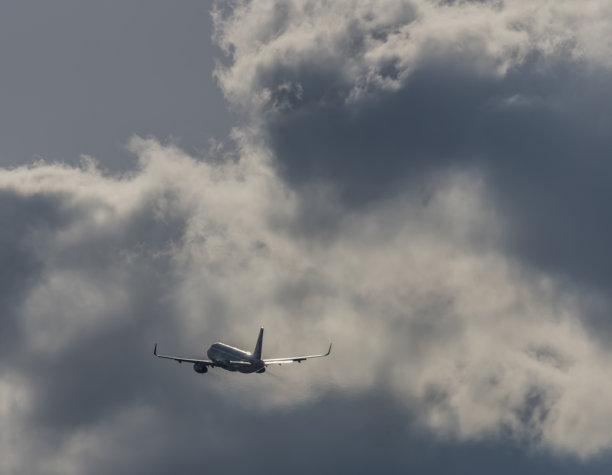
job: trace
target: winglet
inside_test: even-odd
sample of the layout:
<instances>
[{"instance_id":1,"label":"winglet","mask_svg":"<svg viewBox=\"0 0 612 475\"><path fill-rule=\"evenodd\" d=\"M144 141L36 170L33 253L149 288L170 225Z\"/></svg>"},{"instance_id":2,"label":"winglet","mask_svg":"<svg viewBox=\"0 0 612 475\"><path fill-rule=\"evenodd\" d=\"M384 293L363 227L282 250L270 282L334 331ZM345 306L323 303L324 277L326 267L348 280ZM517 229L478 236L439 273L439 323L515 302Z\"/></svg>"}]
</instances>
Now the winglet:
<instances>
[{"instance_id":1,"label":"winglet","mask_svg":"<svg viewBox=\"0 0 612 475\"><path fill-rule=\"evenodd\" d=\"M326 356L330 354L331 352L332 347L332 343L331 342L328 350L328 352L324 355Z\"/></svg>"},{"instance_id":2,"label":"winglet","mask_svg":"<svg viewBox=\"0 0 612 475\"><path fill-rule=\"evenodd\" d=\"M154 350L153 354L156 356L157 356L157 352L156 351L157 347L157 343L155 343Z\"/></svg>"}]
</instances>

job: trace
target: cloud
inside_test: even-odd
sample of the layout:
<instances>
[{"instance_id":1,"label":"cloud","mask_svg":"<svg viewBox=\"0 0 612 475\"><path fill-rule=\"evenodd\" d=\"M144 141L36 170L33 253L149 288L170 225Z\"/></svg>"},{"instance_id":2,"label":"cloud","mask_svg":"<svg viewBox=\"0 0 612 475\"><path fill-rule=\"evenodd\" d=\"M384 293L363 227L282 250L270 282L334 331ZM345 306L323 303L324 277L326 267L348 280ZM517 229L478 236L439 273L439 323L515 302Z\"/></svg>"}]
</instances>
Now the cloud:
<instances>
[{"instance_id":1,"label":"cloud","mask_svg":"<svg viewBox=\"0 0 612 475\"><path fill-rule=\"evenodd\" d=\"M16 351L4 361L24 381L11 392L15 404L10 416L20 453L37 452L59 473L82 472L114 454L122 466L138 466L164 442L153 436L138 453L124 452L122 440L166 429L176 401L161 401L156 386L170 378L180 382L177 390L256 412L308 405L329 394L383 394L406 411L405 427L415 425L447 440L471 440L508 435L515 440L585 456L607 448L611 441L604 421L612 417L605 404L593 404L593 393L603 398L612 388L606 381L609 355L580 325L581 294L564 288L555 278L521 266L498 246L508 226L491 207L485 182L474 172L443 173L430 180L426 190L410 190L358 212L336 202L336 226L325 236L302 235L302 196L290 190L275 173L265 150L243 146L240 158L220 164L199 160L154 140L133 139L131 149L139 155L140 169L126 176L104 176L92 165L79 169L45 163L1 172L0 181L13 209L31 260L39 262L36 282L19 297L15 312L18 326ZM219 337L249 349L260 323L268 328L265 351L268 356L321 349L330 338L336 344L331 360L275 370L259 378L213 380L207 387L187 369L152 362L149 345L156 339L169 350L198 352L202 343ZM26 206L32 200L46 203L43 222L54 222L53 226L25 226L31 218ZM336 199L333 190L320 190L323 201ZM54 443L32 434L54 433ZM12 387L9 376L3 376L3 387Z\"/></svg>"},{"instance_id":2,"label":"cloud","mask_svg":"<svg viewBox=\"0 0 612 475\"><path fill-rule=\"evenodd\" d=\"M606 47L612 40L607 27L611 12L608 3L594 0L576 6L575 2L482 1L438 2L425 0L413 1L388 0L383 2L313 2L299 0L291 2L238 2L230 11L217 7L214 15L217 41L231 57L230 65L216 70L220 85L231 103L251 107L282 109L290 105L319 104L337 101L352 103L367 99L370 92L397 91L408 83L412 73L431 63L448 60L478 75L499 76L520 65L535 52L551 58L563 53L572 59L586 59L606 66L610 65ZM327 84L317 88L324 79Z\"/></svg>"},{"instance_id":3,"label":"cloud","mask_svg":"<svg viewBox=\"0 0 612 475\"><path fill-rule=\"evenodd\" d=\"M348 467L355 473L406 467L405 447L412 465L434 470L422 453L452 454L455 447L487 452L486 443L517 446L521 453L558 454L589 458L610 450L609 359L603 331L610 303L604 291L609 282L605 254L610 228L602 219L610 196L606 186L609 111L601 96L608 92L607 5L590 1L578 10L571 2L385 2L358 3L240 2L232 8L216 6L216 39L230 57L215 73L230 105L245 114L230 137L236 148L226 155L198 157L152 138L133 138L127 148L138 157L137 169L113 176L86 155L79 167L44 162L0 171L1 332L0 415L10 430L1 447L0 468L11 473L96 473L103 471L192 472L203 468L245 470L254 464L280 473L300 463L306 470L327 472ZM150 353L154 340L169 353L199 354L218 339L247 349L253 346L259 325L267 328L263 354L270 357L335 348L330 358L249 376L210 372L202 378L186 367L154 359Z\"/></svg>"},{"instance_id":4,"label":"cloud","mask_svg":"<svg viewBox=\"0 0 612 475\"><path fill-rule=\"evenodd\" d=\"M427 180L429 174L445 168L477 168L486 174L501 211L513 222L512 252L543 269L607 289L611 283L606 249L612 235L605 212L612 200L605 178L611 172L609 163L611 110L603 98L610 95L610 62L604 46L610 43L609 26L612 11L606 2L592 1L577 6L572 2L384 2L335 3L332 9L323 2L243 2L230 12L219 10L215 17L217 40L229 55L228 63L217 68L217 79L231 105L242 111L260 139L265 138L283 178L296 187L316 181L331 182L345 202L357 205L395 193L411 179L412 184Z\"/></svg>"},{"instance_id":5,"label":"cloud","mask_svg":"<svg viewBox=\"0 0 612 475\"><path fill-rule=\"evenodd\" d=\"M383 215L380 207L415 189L427 189L439 175L476 172L485 182L484 201L504 217L504 229L492 239L503 260L519 258L518 270L543 275L560 287L571 281L574 318L609 334L606 312L594 310L610 283L606 254L611 232L605 212L612 198L602 178L609 175L609 161L605 158L612 147L606 132L612 114L601 98L609 96L610 62L602 46L609 43L610 8L599 0L577 7L573 3L519 2L364 2L356 3L294 2L242 2L229 11L216 11L217 40L230 57L215 73L229 103L243 112L265 141L280 175L302 196L308 224L328 238L328 226L341 233L332 211L318 211L322 206L321 189L333 189L332 197L354 212L363 218ZM520 432L527 418L549 419L548 401L556 398L554 390L525 390L525 379L517 396L529 410L514 410L513 417L496 412L495 421ZM493 288L514 288L519 279L498 283ZM471 424L459 420L455 424L469 436ZM567 336L557 335L561 349L570 344ZM403 262L401 250L394 248L391 254ZM482 239L484 224L472 234ZM551 326L561 332L561 321L551 321ZM526 287L548 294L533 283ZM550 354L541 348L529 354ZM545 322L545 310L535 320ZM514 360L508 353L499 362ZM372 253L364 246L359 256ZM384 289L392 288L395 282L385 282ZM478 337L495 332L491 327ZM487 431L485 423L474 431ZM550 304L558 297L543 299ZM377 268L370 261L367 270Z\"/></svg>"}]
</instances>

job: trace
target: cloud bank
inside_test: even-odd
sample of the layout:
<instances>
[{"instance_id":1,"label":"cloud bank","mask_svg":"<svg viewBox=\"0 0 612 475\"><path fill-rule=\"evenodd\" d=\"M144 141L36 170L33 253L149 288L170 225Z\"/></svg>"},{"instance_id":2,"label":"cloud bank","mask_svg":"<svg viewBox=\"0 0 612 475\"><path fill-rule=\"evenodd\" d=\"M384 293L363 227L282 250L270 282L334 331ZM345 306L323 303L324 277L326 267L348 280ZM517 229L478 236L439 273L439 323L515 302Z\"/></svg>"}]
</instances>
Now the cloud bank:
<instances>
[{"instance_id":1,"label":"cloud bank","mask_svg":"<svg viewBox=\"0 0 612 475\"><path fill-rule=\"evenodd\" d=\"M250 378L235 384L255 397L245 402L237 391L235 403L262 408L291 406L330 391L354 393L376 389L407 406L419 423L444 437L474 439L506 433L560 450L587 455L610 445L608 427L600 423L611 416L606 404L593 407L593 393L605 400L612 387L606 381L609 354L587 335L580 323L580 294L564 288L553 278L524 268L500 251L497 242L506 226L490 207L481 179L469 174L448 174L431 183L426 197L410 191L358 213L337 206L336 224L322 237L301 234L300 198L275 177L268 159L243 148L241 160L213 166L153 140L134 139L131 147L140 156L141 170L121 178L104 177L96 168L77 169L45 164L2 172L2 186L26 221L18 242L27 242L28 261L37 262L36 272L14 270L10 276L31 284L12 314L21 340L5 360L7 399L28 406L16 411L18 429L22 418L52 425L84 426L99 423L95 414L79 413L64 398L85 398L101 416L107 411L121 411L127 394L111 396L102 388L116 377L137 380L121 388L138 400L142 378L155 379L155 370L148 367L143 377L134 365L120 362L158 335L177 348L199 348L207 335L228 335L248 346L260 322L270 329L265 353L280 355L298 334L305 351L333 338L336 348L332 363L282 370L283 379ZM35 201L47 203L42 225L31 226L32 213L23 213ZM105 357L117 365L98 371L98 358ZM26 380L15 386L11 374L16 370ZM75 374L85 386L72 394ZM89 437L106 439L95 429ZM9 242L9 253L21 245ZM27 440L15 440L20 448Z\"/></svg>"},{"instance_id":2,"label":"cloud bank","mask_svg":"<svg viewBox=\"0 0 612 475\"><path fill-rule=\"evenodd\" d=\"M412 74L432 63L444 62L443 67L462 67L474 75L503 76L535 54L553 58L563 54L576 61L583 60L610 67L608 48L612 41L608 27L611 10L605 2L591 0L578 5L574 2L484 1L409 1L387 0L382 2L366 1L356 3L351 1L329 3L321 1L263 2L237 2L229 12L219 6L214 14L217 30L216 39L230 57L230 65L217 71L221 87L231 103L283 110L297 103L320 104L337 100L349 104L368 99L369 95L385 91L395 92L406 86ZM327 84L323 90L311 87L326 80Z\"/></svg>"},{"instance_id":3,"label":"cloud bank","mask_svg":"<svg viewBox=\"0 0 612 475\"><path fill-rule=\"evenodd\" d=\"M595 99L608 89L609 7L603 2L500 2L242 2L215 9L216 39L229 56L215 73L230 105L245 114L233 133L234 150L226 155L197 157L152 138L132 138L128 149L138 157L138 169L118 175L103 173L93 158L84 156L80 167L44 162L0 171L1 276L0 417L9 430L3 437L0 467L7 473L97 473L101 470L163 472L221 467L244 470L252 460L232 458L232 451L241 450L275 472L292 468L286 458L274 461L264 451L272 439L280 448L297 439L306 447L296 454L305 469L371 471L385 461L392 471L404 466L399 446L424 437L456 444L506 440L521 447L586 458L610 450L611 392L606 330L610 304L604 293L610 283L603 248L611 229L602 217L611 198L606 183L610 107ZM172 352L198 353L217 338L250 349L260 324L267 328L264 352L268 357L320 350L333 339L332 358L251 376L211 373L202 378L186 368L154 360L150 353L153 340ZM311 441L322 427L350 443L323 448ZM374 451L370 462L360 461L353 447ZM323 450L320 461L307 455ZM377 452L376 442L392 449Z\"/></svg>"},{"instance_id":4,"label":"cloud bank","mask_svg":"<svg viewBox=\"0 0 612 475\"><path fill-rule=\"evenodd\" d=\"M409 178L418 183L441 167L476 167L487 174L500 209L515 222L512 250L539 266L608 288L611 282L606 247L612 236L605 211L612 201L605 177L612 173L609 163L611 110L607 98L611 78L607 50L611 12L606 2L466 2L335 2L331 8L324 2L241 2L228 14L221 10L216 14L217 39L231 57L229 63L216 69L220 84L232 106L241 111L273 151L283 178L296 186L316 180L331 181L347 201L358 204L397 192Z\"/></svg>"}]
</instances>

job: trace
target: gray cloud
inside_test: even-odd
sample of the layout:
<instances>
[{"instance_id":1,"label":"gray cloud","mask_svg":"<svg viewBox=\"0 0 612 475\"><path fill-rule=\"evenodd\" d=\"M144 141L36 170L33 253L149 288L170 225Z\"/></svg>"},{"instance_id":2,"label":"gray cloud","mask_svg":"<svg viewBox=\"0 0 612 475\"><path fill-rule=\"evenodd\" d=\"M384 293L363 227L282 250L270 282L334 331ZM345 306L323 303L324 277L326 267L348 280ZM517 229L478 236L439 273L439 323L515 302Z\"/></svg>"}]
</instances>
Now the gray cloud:
<instances>
[{"instance_id":1,"label":"gray cloud","mask_svg":"<svg viewBox=\"0 0 612 475\"><path fill-rule=\"evenodd\" d=\"M236 146L232 156L201 157L152 139L132 138L128 148L139 160L134 171L111 175L86 156L80 166L46 163L0 171L1 250L2 358L0 418L10 433L2 439L0 466L6 473L195 472L203 471L402 472L409 468L428 474L468 469L475 473L609 472L609 351L590 331L589 320L607 313L610 301L598 292L607 283L604 265L594 265L606 234L596 202L606 204L605 175L607 106L596 98L608 89L606 56L591 34L605 40L606 8L578 11L569 2L533 12L527 3L455 2L445 6L427 2L345 5L257 2L216 13L217 40L231 56L216 74L231 106L246 114L231 136ZM268 356L315 350L333 339L335 351L328 361L273 369L255 377L210 372L201 378L188 367L154 359L150 354L154 340L171 353L197 354L217 339L250 349L259 325L267 327L264 351ZM571 239L585 239L580 253L568 256ZM583 150L589 166L576 166L575 157ZM583 184L572 194L567 188L577 181Z\"/></svg>"},{"instance_id":2,"label":"gray cloud","mask_svg":"<svg viewBox=\"0 0 612 475\"><path fill-rule=\"evenodd\" d=\"M607 155L612 146L604 125L611 120L607 103L597 103L597 97L605 97L609 92L603 83L610 75L603 71L590 72L590 77L559 64L542 75L529 66L501 79L483 80L438 69L414 73L410 84L401 91L385 97L373 104L351 111L340 105L285 113L267 124L270 141L284 176L298 186L313 180L331 181L339 187L345 200L357 205L395 193L399 189L426 181L431 173L447 167L476 167L484 170L505 213L515 220L513 247L529 261L555 272L565 273L589 283L609 287L610 279L606 248L611 236L605 213L612 201L605 178L611 172ZM542 94L546 83L550 90Z\"/></svg>"},{"instance_id":3,"label":"gray cloud","mask_svg":"<svg viewBox=\"0 0 612 475\"><path fill-rule=\"evenodd\" d=\"M118 177L103 176L90 161L79 169L47 164L1 172L0 182L12 200L45 202L42 223L61 212L67 217L46 234L43 245L28 250L40 260L36 283L19 298L17 316L21 329L13 365L6 377L17 371L23 406L15 416L16 434L39 430L39 437L17 439L19 453L37 452L59 472L88 470L107 459L96 454L118 453L121 466L140 466L141 458L116 447L123 434L146 434L175 416L174 400L159 401L157 385L177 378L177 395L194 393L214 407L216 400L258 414L278 414L334 393L358 398L386 396L401 410L395 431L407 426L451 440L470 440L492 435L587 456L608 446L607 431L598 430L596 421L609 416L604 406L578 424L572 423L593 394L612 391L603 377L608 369L599 347L580 326L581 293L564 289L554 278L520 267L500 251L498 242L506 226L488 203L486 186L476 174L451 172L430 180L427 200L419 191L406 191L359 213L347 207L326 240L296 237L303 197L287 188L274 172L265 150L243 143L241 160L222 164L196 160L177 149L151 140L134 139L130 148L140 156L140 172ZM332 364L313 364L278 370L261 378L232 379L232 375L211 374L209 379L195 378L189 368L161 365L150 356L151 342L162 337L164 348L200 352L202 342L230 335L234 344L250 348L258 324L270 328L265 351L269 355L314 348L331 338L337 345ZM372 415L372 430L383 435L391 429L386 418ZM38 235L41 225L25 229L22 239ZM212 429L204 428L203 440L219 438Z\"/></svg>"},{"instance_id":4,"label":"gray cloud","mask_svg":"<svg viewBox=\"0 0 612 475\"><path fill-rule=\"evenodd\" d=\"M606 289L610 284L607 244L612 237L605 210L612 204L605 178L610 172L607 157L612 146L608 132L612 114L605 97L610 96L610 66L600 46L609 40L602 27L610 22L608 5L595 1L579 9L569 2L552 7L528 2L458 2L440 8L429 2L391 2L325 10L316 2L310 10L297 1L279 11L274 3L246 4L226 20L220 14L216 21L222 45L232 52L232 63L217 73L228 99L254 114L286 180L298 186L316 180L331 181L348 203L360 204L396 193L398 189L426 181L432 172L451 167L476 167L488 175L496 201L508 218L514 221L511 250L537 266ZM283 27L270 37L265 19L283 17ZM252 28L239 27L256 20Z\"/></svg>"},{"instance_id":5,"label":"gray cloud","mask_svg":"<svg viewBox=\"0 0 612 475\"><path fill-rule=\"evenodd\" d=\"M3 337L0 351L3 356L3 361L19 349L14 346L15 340L6 337L19 331L19 306L39 280L41 270L44 262L38 251L39 247L44 244L45 239L63 227L69 216L60 209L58 202L51 197L47 199L39 197L22 197L3 190L0 200L2 225L1 246L2 265L0 271L0 279L3 283L0 292L0 299L3 317L0 322Z\"/></svg>"}]
</instances>

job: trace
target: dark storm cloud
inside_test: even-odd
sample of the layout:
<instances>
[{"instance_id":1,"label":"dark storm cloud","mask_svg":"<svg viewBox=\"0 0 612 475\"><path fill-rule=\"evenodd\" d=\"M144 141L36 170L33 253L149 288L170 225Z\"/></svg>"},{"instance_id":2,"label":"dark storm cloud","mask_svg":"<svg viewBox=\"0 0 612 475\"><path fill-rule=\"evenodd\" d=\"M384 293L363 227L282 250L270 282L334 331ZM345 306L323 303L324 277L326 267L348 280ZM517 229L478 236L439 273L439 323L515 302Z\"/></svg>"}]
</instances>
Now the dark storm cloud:
<instances>
[{"instance_id":1,"label":"dark storm cloud","mask_svg":"<svg viewBox=\"0 0 612 475\"><path fill-rule=\"evenodd\" d=\"M8 191L1 191L0 196L0 252L0 305L2 309L2 317L0 321L0 352L3 356L2 363L7 363L12 360L11 355L19 351L18 336L20 331L18 318L20 305L32 289L39 281L44 265L41 252L45 245L45 240L63 227L71 219L62 209L58 199L51 197L34 196L30 197L20 196Z\"/></svg>"},{"instance_id":2,"label":"dark storm cloud","mask_svg":"<svg viewBox=\"0 0 612 475\"><path fill-rule=\"evenodd\" d=\"M2 351L5 368L19 369L31 378L36 396L32 424L52 427L56 431L65 426L72 430L81 424L96 420L141 388L137 378L125 378L125 373L116 369L122 366L138 373L138 366L145 368L144 338L147 350L152 337L148 328L154 321L157 328L163 327L163 317L172 314L172 308L162 297L169 287L168 259L151 259L151 253L161 253L168 244L182 235L184 221L177 216L161 225L154 217L152 207L147 207L129 216L127 225L119 228L109 223L106 231L92 235L67 248L57 243L58 235L68 231L86 216L96 212L96 206L77 204L76 209L60 195L42 193L27 197L4 190L0 198L3 225L2 240ZM69 334L71 325L80 326L69 346L44 357L30 350L29 331L25 326L23 306L37 286L44 286L47 280L63 272L75 274L79 280L90 282L104 295L107 282L116 278L118 268L129 273L129 303L120 313L103 316L116 323L92 332L78 321L92 319L91 315L79 314L52 298L44 304L44 316L39 325L61 332L53 326L64 324ZM65 288L58 288L55 292L80 292L67 283ZM85 302L80 311L96 313ZM75 295L74 301L86 300L89 295ZM127 265L125 257L134 254ZM117 383L122 387L121 391L114 390ZM167 327L169 341L172 331ZM66 320L63 311L71 315Z\"/></svg>"},{"instance_id":3,"label":"dark storm cloud","mask_svg":"<svg viewBox=\"0 0 612 475\"><path fill-rule=\"evenodd\" d=\"M252 47L228 26L223 39L235 47L235 63L219 75L230 100L266 110L261 124L284 177L296 186L318 181L330 182L350 204L361 205L427 181L432 174L448 168L477 168L485 173L497 203L515 225L509 240L510 249L538 267L608 289L612 281L607 245L612 236L606 213L612 206L612 195L606 179L612 172L609 157L612 147L609 131L612 120L610 69L596 59L599 52L595 43L588 45L578 11L562 10L554 21L575 26L557 39L547 26L521 17L520 4L453 4L438 10L440 24L465 21L465 31L451 23L448 31L435 30L427 3L389 2L388 11L404 6L405 14L392 15L360 5L333 26L334 34L321 28L306 29L304 18L317 18L316 7L300 16L296 6L282 31L270 39L254 26L252 35L264 46ZM261 103L240 95L242 87L231 74L242 74L243 80L264 97ZM481 17L498 22L499 32L478 28ZM261 58L257 69L250 57L241 57L240 47ZM548 33L557 45L552 51L544 39ZM256 9L261 17L271 13L264 7ZM315 41L327 45L315 54ZM274 48L285 51L287 55L271 54ZM459 16L468 7L472 16ZM304 43L297 46L295 38L305 38Z\"/></svg>"},{"instance_id":4,"label":"dark storm cloud","mask_svg":"<svg viewBox=\"0 0 612 475\"><path fill-rule=\"evenodd\" d=\"M601 231L595 196L581 194L587 185L606 207L610 197L605 189L608 107L599 98L607 93L607 69L558 51L545 53L551 35L532 36L542 52L525 54L521 26L512 26L501 40L487 32L504 10L497 1L490 12L482 2L412 3L388 1L356 4L249 2L224 10L227 19L236 14L236 29L219 27L218 40L232 55L218 77L231 105L247 113L234 137L238 149L232 159L212 161L151 140L134 139L128 148L138 156L138 170L126 175L105 175L87 158L79 169L53 163L0 171L1 254L7 268L0 271L3 349L0 395L8 401L0 410L11 435L0 449L0 467L9 473L198 472L334 473L343 472L609 473L609 356L581 326L583 290L516 261L514 250L527 262L606 285L606 270L589 265L596 253L568 256L570 240L584 237L571 226ZM269 370L265 375L195 374L190 366L156 359L150 354L155 340L166 352L198 356L216 339L250 349L259 325L267 327L265 351L270 357L316 349L322 342L335 341L331 359ZM536 246L551 242L557 231L565 234L542 256ZM603 249L594 232L587 232L590 248ZM581 152L588 156L587 167L575 165ZM610 307L602 298L601 313Z\"/></svg>"},{"instance_id":5,"label":"dark storm cloud","mask_svg":"<svg viewBox=\"0 0 612 475\"><path fill-rule=\"evenodd\" d=\"M535 58L500 78L482 78L448 64L425 67L413 74L405 86L398 92L384 94L368 103L350 108L339 102L327 101L320 107L301 107L280 113L266 125L281 171L290 182L299 185L318 180L332 182L349 204L362 205L370 200L384 198L404 187L418 185L438 170L450 167L476 167L484 170L502 208L516 223L510 245L529 262L607 288L612 282L607 247L612 238L607 212L612 206L612 195L607 179L612 173L609 157L612 147L608 126L612 121L610 73L563 60L543 62ZM330 85L323 72L317 86ZM306 79L304 89L312 86Z\"/></svg>"},{"instance_id":6,"label":"dark storm cloud","mask_svg":"<svg viewBox=\"0 0 612 475\"><path fill-rule=\"evenodd\" d=\"M259 411L245 410L203 391L203 384L194 385L186 383L187 378L178 376L174 369L166 375L179 382L170 387L151 387L153 395L150 399L159 408L168 412L163 418L157 413L147 414L154 422L154 431L138 434L139 439L123 446L116 445L110 458L106 452L92 454L86 459L88 471L139 470L154 475L177 471L188 474L214 470L220 473L252 472L257 473L333 473L349 471L353 473L366 474L375 472L400 473L410 470L431 474L468 471L477 474L497 473L511 474L517 471L528 474L549 473L568 473L605 474L609 468L603 459L587 465L573 460L558 460L547 455L526 453L523 447L514 443L454 444L441 441L407 422L409 415L391 398L377 391L356 396L333 394L288 411ZM139 412L136 405L131 411Z\"/></svg>"}]
</instances>

